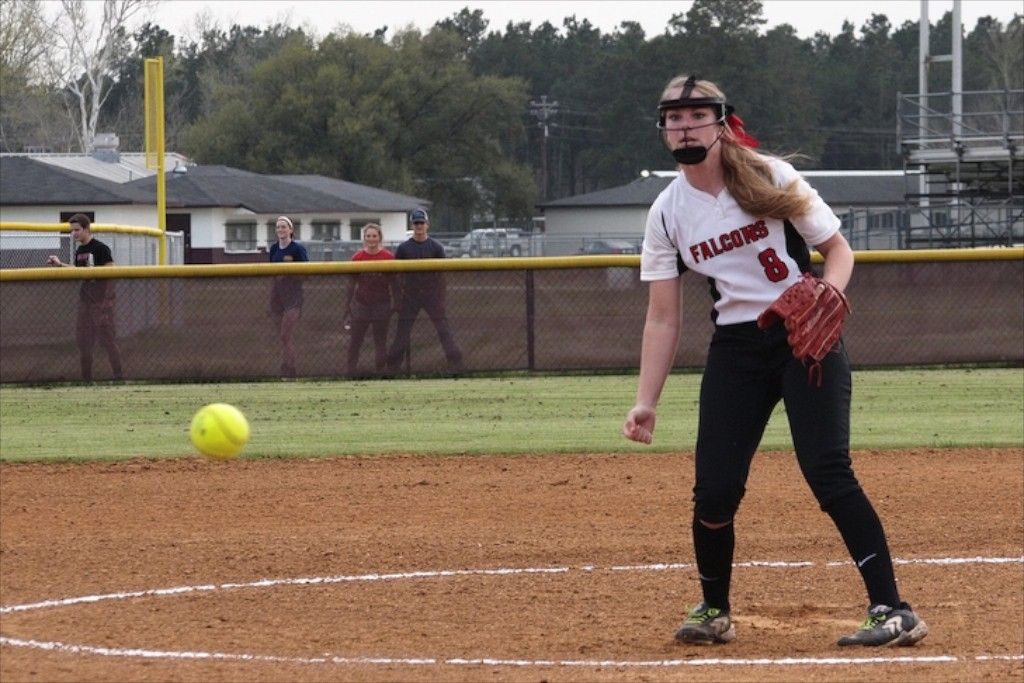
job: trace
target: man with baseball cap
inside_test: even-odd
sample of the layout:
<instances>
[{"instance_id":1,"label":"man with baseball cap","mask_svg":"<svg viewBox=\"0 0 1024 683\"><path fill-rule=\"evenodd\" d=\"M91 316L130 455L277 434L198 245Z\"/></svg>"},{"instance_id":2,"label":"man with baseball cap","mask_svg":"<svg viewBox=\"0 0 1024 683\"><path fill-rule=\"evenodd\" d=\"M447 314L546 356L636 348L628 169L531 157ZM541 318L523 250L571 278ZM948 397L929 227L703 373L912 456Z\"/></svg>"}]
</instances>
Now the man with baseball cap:
<instances>
[{"instance_id":1,"label":"man with baseball cap","mask_svg":"<svg viewBox=\"0 0 1024 683\"><path fill-rule=\"evenodd\" d=\"M451 371L459 373L462 369L462 353L455 340L446 316L445 303L445 282L443 273L434 271L404 272L401 277L397 327L394 340L388 356L388 369L393 373L398 371L410 348L411 331L420 310L425 310L435 328ZM425 209L417 208L410 213L413 235L396 248L395 259L410 259L447 258L442 243L428 236L429 218Z\"/></svg>"}]
</instances>

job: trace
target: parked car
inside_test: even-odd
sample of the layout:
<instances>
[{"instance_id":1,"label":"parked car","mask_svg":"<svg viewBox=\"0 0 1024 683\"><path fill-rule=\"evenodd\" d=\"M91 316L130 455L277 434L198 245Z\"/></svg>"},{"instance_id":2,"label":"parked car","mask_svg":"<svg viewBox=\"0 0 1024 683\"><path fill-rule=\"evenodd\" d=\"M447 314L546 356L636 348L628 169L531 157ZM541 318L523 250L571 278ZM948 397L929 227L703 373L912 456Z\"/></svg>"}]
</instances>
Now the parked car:
<instances>
[{"instance_id":1,"label":"parked car","mask_svg":"<svg viewBox=\"0 0 1024 683\"><path fill-rule=\"evenodd\" d=\"M618 254L639 254L639 248L636 244L627 240L609 239L599 239L587 243L584 247L580 249L580 254L589 255Z\"/></svg>"},{"instance_id":2,"label":"parked car","mask_svg":"<svg viewBox=\"0 0 1024 683\"><path fill-rule=\"evenodd\" d=\"M517 230L500 228L480 228L472 230L452 245L452 252L458 251L458 255L471 257L490 256L508 256L517 257L530 252L530 239L528 234L521 233Z\"/></svg>"}]
</instances>

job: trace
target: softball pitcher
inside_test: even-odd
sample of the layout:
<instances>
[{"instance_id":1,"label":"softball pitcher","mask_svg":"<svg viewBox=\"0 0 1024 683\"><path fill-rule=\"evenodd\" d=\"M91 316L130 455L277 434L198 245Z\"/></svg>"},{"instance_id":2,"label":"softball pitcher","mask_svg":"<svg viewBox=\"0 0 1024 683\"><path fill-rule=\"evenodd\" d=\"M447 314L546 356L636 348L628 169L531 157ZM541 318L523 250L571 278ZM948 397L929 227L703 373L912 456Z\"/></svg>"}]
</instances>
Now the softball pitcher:
<instances>
[{"instance_id":1,"label":"softball pitcher","mask_svg":"<svg viewBox=\"0 0 1024 683\"><path fill-rule=\"evenodd\" d=\"M677 350L681 308L680 275L690 269L708 278L712 286L715 324L700 391L692 531L703 601L690 611L674 638L683 643L724 643L735 639L730 600L731 572L735 545L734 516L743 497L751 463L771 413L780 400L784 401L799 466L820 507L832 518L866 585L869 606L866 620L858 631L839 639L838 645L913 645L928 634L927 626L899 595L886 537L880 520L853 473L849 451L851 380L849 361L840 336L846 288L854 267L854 256L832 211L787 161L756 152L757 141L746 133L741 122L715 83L681 75L667 83L658 108L663 141L676 159L680 173L653 203L647 219L640 277L650 283L637 398L622 428L627 439L650 444L655 429L656 407ZM809 244L825 257L821 279L811 275ZM820 353L800 353L806 335L824 335ZM839 321L826 330L806 322L825 318ZM804 310L792 312L793 301L803 301Z\"/></svg>"}]
</instances>

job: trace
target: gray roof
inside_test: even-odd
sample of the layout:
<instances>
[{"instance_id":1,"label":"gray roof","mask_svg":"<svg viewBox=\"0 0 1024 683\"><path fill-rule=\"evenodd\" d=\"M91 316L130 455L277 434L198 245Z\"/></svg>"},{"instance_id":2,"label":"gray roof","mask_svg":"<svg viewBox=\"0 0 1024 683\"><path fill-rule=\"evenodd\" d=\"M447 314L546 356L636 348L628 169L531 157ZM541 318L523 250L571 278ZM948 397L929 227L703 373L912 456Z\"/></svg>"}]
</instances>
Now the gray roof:
<instances>
[{"instance_id":1,"label":"gray roof","mask_svg":"<svg viewBox=\"0 0 1024 683\"><path fill-rule=\"evenodd\" d=\"M168 207L243 207L257 214L278 213L357 213L371 211L407 211L418 206L430 205L426 200L388 192L369 187L315 175L291 176L264 175L226 166L212 165L188 166L184 173L171 172L167 174L166 192ZM125 185L155 193L155 178L144 178Z\"/></svg>"},{"instance_id":2,"label":"gray roof","mask_svg":"<svg viewBox=\"0 0 1024 683\"><path fill-rule=\"evenodd\" d=\"M53 165L44 163L28 157L2 155L0 159L0 204L9 206L29 205L154 204L153 198L147 193L125 185Z\"/></svg>"},{"instance_id":3,"label":"gray roof","mask_svg":"<svg viewBox=\"0 0 1024 683\"><path fill-rule=\"evenodd\" d=\"M312 191L306 191L271 177L225 166L213 165L189 166L184 173L171 172L166 174L166 200L168 206L177 208L226 207L244 207L255 213L287 213L307 211L320 212L343 212L352 210L352 204ZM146 191L155 196L156 178L148 177L125 184Z\"/></svg>"},{"instance_id":4,"label":"gray roof","mask_svg":"<svg viewBox=\"0 0 1024 683\"><path fill-rule=\"evenodd\" d=\"M539 205L544 208L598 207L649 206L663 189L671 182L672 178L652 176L635 180L628 184L603 190L564 198L544 203Z\"/></svg>"},{"instance_id":5,"label":"gray roof","mask_svg":"<svg viewBox=\"0 0 1024 683\"><path fill-rule=\"evenodd\" d=\"M66 154L56 153L22 154L18 156L27 156L41 162L118 183L123 183L153 175L157 171L146 166L146 154L142 152L118 152L116 161L106 161L87 154ZM165 152L165 170L169 171L179 164L187 164L187 159L178 153Z\"/></svg>"},{"instance_id":6,"label":"gray roof","mask_svg":"<svg viewBox=\"0 0 1024 683\"><path fill-rule=\"evenodd\" d=\"M166 175L167 206L175 208L226 207L244 207L257 214L280 213L339 213L406 212L418 207L429 207L432 202L423 199L317 175L265 175L225 166L188 166L184 173L170 171ZM24 156L2 155L0 161L0 205L105 204L156 204L156 177L150 176L129 182L119 183Z\"/></svg>"},{"instance_id":7,"label":"gray roof","mask_svg":"<svg viewBox=\"0 0 1024 683\"><path fill-rule=\"evenodd\" d=\"M876 175L868 173L839 171L832 173L824 171L815 171L804 176L829 206L897 206L905 204L904 195L907 191L906 180L902 177L882 170ZM650 206L657 196L676 176L672 175L653 174L645 178L640 178L625 185L560 199L540 204L541 208L613 207Z\"/></svg>"},{"instance_id":8,"label":"gray roof","mask_svg":"<svg viewBox=\"0 0 1024 683\"><path fill-rule=\"evenodd\" d=\"M431 206L432 202L421 198L319 175L277 175L273 178L335 196L341 196L369 211L408 211L414 208L422 208Z\"/></svg>"},{"instance_id":9,"label":"gray roof","mask_svg":"<svg viewBox=\"0 0 1024 683\"><path fill-rule=\"evenodd\" d=\"M876 175L860 172L836 172L816 171L805 174L805 178L818 192L825 202L831 206L897 206L905 204L905 194L909 191L917 192L909 187L907 178L901 173L880 172Z\"/></svg>"}]
</instances>

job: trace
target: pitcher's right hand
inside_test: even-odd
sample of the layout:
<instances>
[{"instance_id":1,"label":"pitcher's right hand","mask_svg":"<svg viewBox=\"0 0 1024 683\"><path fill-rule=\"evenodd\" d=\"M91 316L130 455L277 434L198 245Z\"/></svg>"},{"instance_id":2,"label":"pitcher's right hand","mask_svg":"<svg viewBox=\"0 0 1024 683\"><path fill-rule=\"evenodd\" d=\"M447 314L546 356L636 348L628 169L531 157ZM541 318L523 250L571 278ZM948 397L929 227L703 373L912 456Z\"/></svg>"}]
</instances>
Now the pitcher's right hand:
<instances>
[{"instance_id":1,"label":"pitcher's right hand","mask_svg":"<svg viewBox=\"0 0 1024 683\"><path fill-rule=\"evenodd\" d=\"M641 405L636 405L628 414L622 429L623 435L628 439L646 444L651 444L655 427L656 417L656 411L652 408Z\"/></svg>"}]
</instances>

